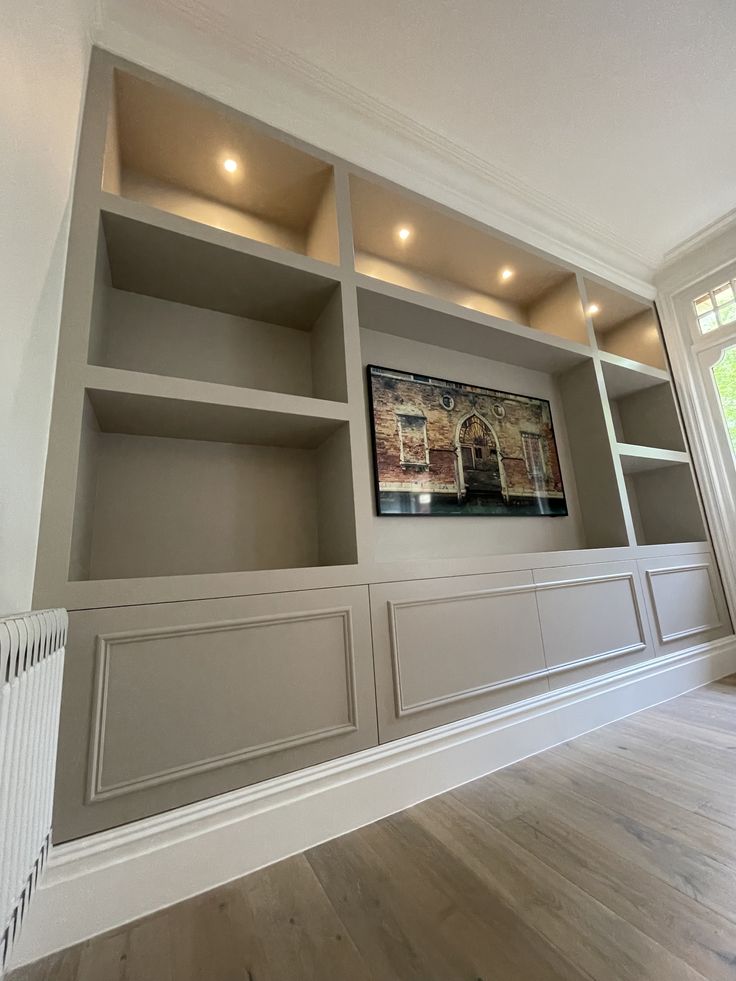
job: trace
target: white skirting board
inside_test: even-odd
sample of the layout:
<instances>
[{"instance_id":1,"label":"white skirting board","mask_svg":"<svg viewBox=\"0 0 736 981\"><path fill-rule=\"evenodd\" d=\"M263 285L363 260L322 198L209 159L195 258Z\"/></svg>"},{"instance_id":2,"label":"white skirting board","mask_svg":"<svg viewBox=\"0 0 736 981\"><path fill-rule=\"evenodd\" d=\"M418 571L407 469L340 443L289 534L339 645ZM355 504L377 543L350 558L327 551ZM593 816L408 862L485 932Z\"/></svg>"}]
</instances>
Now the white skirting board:
<instances>
[{"instance_id":1,"label":"white skirting board","mask_svg":"<svg viewBox=\"0 0 736 981\"><path fill-rule=\"evenodd\" d=\"M181 808L52 849L47 878L36 897L34 914L15 951L11 967L25 964L343 834L560 743L736 671L736 638L729 637L598 679L366 751Z\"/></svg>"}]
</instances>

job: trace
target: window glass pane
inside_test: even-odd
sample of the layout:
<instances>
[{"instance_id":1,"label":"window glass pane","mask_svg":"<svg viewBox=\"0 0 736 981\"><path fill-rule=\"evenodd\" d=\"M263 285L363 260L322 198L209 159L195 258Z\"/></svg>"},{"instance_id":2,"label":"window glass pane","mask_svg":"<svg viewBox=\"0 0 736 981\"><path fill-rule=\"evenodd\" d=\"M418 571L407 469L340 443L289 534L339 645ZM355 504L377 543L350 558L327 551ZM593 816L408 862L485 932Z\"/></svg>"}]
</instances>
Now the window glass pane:
<instances>
[{"instance_id":1,"label":"window glass pane","mask_svg":"<svg viewBox=\"0 0 736 981\"><path fill-rule=\"evenodd\" d=\"M694 300L694 304L697 316L711 311L713 308L713 304L709 293L702 296Z\"/></svg>"},{"instance_id":2,"label":"window glass pane","mask_svg":"<svg viewBox=\"0 0 736 981\"><path fill-rule=\"evenodd\" d=\"M723 325L728 324L736 320L736 302L731 302L718 308L718 319L720 324Z\"/></svg>"},{"instance_id":3,"label":"window glass pane","mask_svg":"<svg viewBox=\"0 0 736 981\"><path fill-rule=\"evenodd\" d=\"M730 283L727 283L714 290L714 298L717 306L732 302L734 299L733 289Z\"/></svg>"},{"instance_id":4,"label":"window glass pane","mask_svg":"<svg viewBox=\"0 0 736 981\"><path fill-rule=\"evenodd\" d=\"M719 362L712 369L716 387L722 408L730 441L733 449L736 454L736 344L724 350Z\"/></svg>"},{"instance_id":5,"label":"window glass pane","mask_svg":"<svg viewBox=\"0 0 736 981\"><path fill-rule=\"evenodd\" d=\"M703 315L698 318L699 325L701 332L706 333L715 329L719 326L715 312L711 312Z\"/></svg>"}]
</instances>

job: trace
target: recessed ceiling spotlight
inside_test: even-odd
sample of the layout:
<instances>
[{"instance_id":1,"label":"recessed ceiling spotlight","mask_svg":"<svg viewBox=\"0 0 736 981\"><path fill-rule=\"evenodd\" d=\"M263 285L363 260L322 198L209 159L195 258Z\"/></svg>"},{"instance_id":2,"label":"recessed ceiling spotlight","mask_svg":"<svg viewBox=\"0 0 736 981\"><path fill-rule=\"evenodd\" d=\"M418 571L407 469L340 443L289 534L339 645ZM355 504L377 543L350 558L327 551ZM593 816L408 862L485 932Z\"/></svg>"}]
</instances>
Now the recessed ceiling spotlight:
<instances>
[{"instance_id":1,"label":"recessed ceiling spotlight","mask_svg":"<svg viewBox=\"0 0 736 981\"><path fill-rule=\"evenodd\" d=\"M411 230L407 227L401 227L398 231L398 237L403 241L407 241L411 234Z\"/></svg>"},{"instance_id":2,"label":"recessed ceiling spotlight","mask_svg":"<svg viewBox=\"0 0 736 981\"><path fill-rule=\"evenodd\" d=\"M224 169L229 173L234 173L238 168L238 164L236 160L232 158L228 158L224 160L223 165Z\"/></svg>"},{"instance_id":3,"label":"recessed ceiling spotlight","mask_svg":"<svg viewBox=\"0 0 736 981\"><path fill-rule=\"evenodd\" d=\"M500 275L502 280L506 281L512 278L514 274L514 270L508 267L506 267L502 270Z\"/></svg>"},{"instance_id":4,"label":"recessed ceiling spotlight","mask_svg":"<svg viewBox=\"0 0 736 981\"><path fill-rule=\"evenodd\" d=\"M601 309L599 305L595 303L590 303L587 308L587 312L588 316L593 316L599 313Z\"/></svg>"}]
</instances>

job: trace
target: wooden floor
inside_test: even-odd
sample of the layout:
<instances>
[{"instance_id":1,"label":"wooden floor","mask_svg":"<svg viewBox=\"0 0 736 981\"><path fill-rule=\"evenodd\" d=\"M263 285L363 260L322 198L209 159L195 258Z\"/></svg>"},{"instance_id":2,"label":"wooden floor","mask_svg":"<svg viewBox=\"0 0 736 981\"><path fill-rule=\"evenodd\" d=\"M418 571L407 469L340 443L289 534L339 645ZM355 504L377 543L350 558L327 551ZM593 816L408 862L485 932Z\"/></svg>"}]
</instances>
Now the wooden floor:
<instances>
[{"instance_id":1,"label":"wooden floor","mask_svg":"<svg viewBox=\"0 0 736 981\"><path fill-rule=\"evenodd\" d=\"M522 981L736 979L736 676L564 745L231 884L10 975L13 981L397 981Z\"/></svg>"}]
</instances>

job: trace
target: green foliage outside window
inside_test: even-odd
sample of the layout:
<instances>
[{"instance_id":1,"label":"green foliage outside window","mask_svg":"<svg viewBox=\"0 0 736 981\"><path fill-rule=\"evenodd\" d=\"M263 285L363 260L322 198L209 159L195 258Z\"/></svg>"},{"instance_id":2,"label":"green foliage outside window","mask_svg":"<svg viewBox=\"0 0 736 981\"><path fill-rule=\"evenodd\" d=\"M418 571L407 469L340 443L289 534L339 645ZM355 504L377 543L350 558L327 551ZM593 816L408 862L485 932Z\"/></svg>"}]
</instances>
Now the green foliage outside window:
<instances>
[{"instance_id":1,"label":"green foliage outside window","mask_svg":"<svg viewBox=\"0 0 736 981\"><path fill-rule=\"evenodd\" d=\"M733 451L736 455L736 344L724 350L719 361L712 369L715 382L721 403Z\"/></svg>"}]
</instances>

